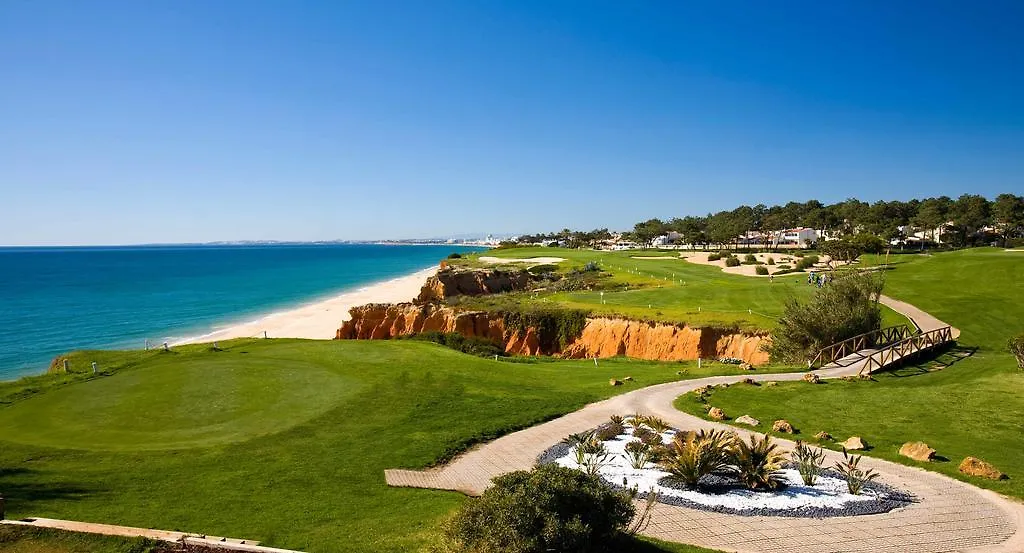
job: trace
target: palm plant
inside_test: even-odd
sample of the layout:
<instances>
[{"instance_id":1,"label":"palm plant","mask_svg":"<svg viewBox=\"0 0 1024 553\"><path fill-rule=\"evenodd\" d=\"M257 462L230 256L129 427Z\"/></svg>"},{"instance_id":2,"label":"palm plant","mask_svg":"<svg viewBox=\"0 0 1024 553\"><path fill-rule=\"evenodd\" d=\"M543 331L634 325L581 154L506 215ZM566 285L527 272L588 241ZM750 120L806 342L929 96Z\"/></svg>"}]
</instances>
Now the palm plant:
<instances>
[{"instance_id":1,"label":"palm plant","mask_svg":"<svg viewBox=\"0 0 1024 553\"><path fill-rule=\"evenodd\" d=\"M629 417L629 422L631 426L635 429L639 428L646 424L649 417L638 412Z\"/></svg>"},{"instance_id":2,"label":"palm plant","mask_svg":"<svg viewBox=\"0 0 1024 553\"><path fill-rule=\"evenodd\" d=\"M624 418L620 415L611 415L610 418L611 423L615 424L622 425L624 421Z\"/></svg>"},{"instance_id":3,"label":"palm plant","mask_svg":"<svg viewBox=\"0 0 1024 553\"><path fill-rule=\"evenodd\" d=\"M797 441L796 446L791 455L791 461L797 465L798 471L804 484L811 487L815 484L824 462L825 456L822 449L814 449L808 446L802 441Z\"/></svg>"},{"instance_id":4,"label":"palm plant","mask_svg":"<svg viewBox=\"0 0 1024 553\"><path fill-rule=\"evenodd\" d=\"M878 477L878 474L872 469L864 470L857 468L862 456L851 455L843 448L844 461L836 463L835 468L845 479L847 483L849 493L853 495L860 495L865 485L870 481Z\"/></svg>"},{"instance_id":5,"label":"palm plant","mask_svg":"<svg viewBox=\"0 0 1024 553\"><path fill-rule=\"evenodd\" d=\"M651 416L646 419L645 424L655 432L660 434L665 432L671 428L668 423L662 419L657 417Z\"/></svg>"},{"instance_id":6,"label":"palm plant","mask_svg":"<svg viewBox=\"0 0 1024 553\"><path fill-rule=\"evenodd\" d=\"M606 448L603 442L593 436L590 441L580 445L577 449L576 460L587 474L592 475L596 475L603 466L607 465L611 457ZM580 462L581 456L580 451L582 451L582 462Z\"/></svg>"},{"instance_id":7,"label":"palm plant","mask_svg":"<svg viewBox=\"0 0 1024 553\"><path fill-rule=\"evenodd\" d=\"M625 445L625 454L633 469L643 469L647 463L651 461L653 453L651 446L641 441L631 441Z\"/></svg>"},{"instance_id":8,"label":"palm plant","mask_svg":"<svg viewBox=\"0 0 1024 553\"><path fill-rule=\"evenodd\" d=\"M730 458L729 452L731 443L735 438L733 434L718 430L706 431L702 430L694 434L685 434L686 438L674 440L668 449L668 453L660 462L662 468L676 478L689 487L697 486L701 478L712 473L725 471L728 467Z\"/></svg>"},{"instance_id":9,"label":"palm plant","mask_svg":"<svg viewBox=\"0 0 1024 553\"><path fill-rule=\"evenodd\" d=\"M737 479L750 490L775 490L784 484L784 478L780 470L785 457L768 435L761 438L751 434L749 444L741 439L735 439L730 450L730 456Z\"/></svg>"}]
</instances>

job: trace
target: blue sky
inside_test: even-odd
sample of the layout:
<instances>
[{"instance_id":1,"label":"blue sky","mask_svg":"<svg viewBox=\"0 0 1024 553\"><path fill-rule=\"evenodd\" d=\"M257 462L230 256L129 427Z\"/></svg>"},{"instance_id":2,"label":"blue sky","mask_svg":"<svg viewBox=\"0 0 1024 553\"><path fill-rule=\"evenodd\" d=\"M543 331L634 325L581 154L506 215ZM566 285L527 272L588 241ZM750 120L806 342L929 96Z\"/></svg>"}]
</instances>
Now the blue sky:
<instances>
[{"instance_id":1,"label":"blue sky","mask_svg":"<svg viewBox=\"0 0 1024 553\"><path fill-rule=\"evenodd\" d=\"M815 199L830 203L852 196L867 200L1024 191L1024 3L1018 1L824 2L373 1L369 2L215 1L67 2L5 0L0 12L0 244L97 244L262 239L302 240L428 237L470 232L516 232L599 227L624 228L643 218L702 214L739 205Z\"/></svg>"}]
</instances>

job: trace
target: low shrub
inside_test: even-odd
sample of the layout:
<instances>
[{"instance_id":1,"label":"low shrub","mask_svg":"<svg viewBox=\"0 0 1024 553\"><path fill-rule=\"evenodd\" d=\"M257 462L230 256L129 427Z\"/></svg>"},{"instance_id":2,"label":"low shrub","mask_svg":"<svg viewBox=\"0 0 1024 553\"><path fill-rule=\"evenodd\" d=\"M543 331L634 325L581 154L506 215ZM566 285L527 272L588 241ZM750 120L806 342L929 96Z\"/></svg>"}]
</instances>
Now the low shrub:
<instances>
[{"instance_id":1,"label":"low shrub","mask_svg":"<svg viewBox=\"0 0 1024 553\"><path fill-rule=\"evenodd\" d=\"M723 258L722 257L721 255L717 253L713 253L708 255L708 261L717 261Z\"/></svg>"},{"instance_id":2,"label":"low shrub","mask_svg":"<svg viewBox=\"0 0 1024 553\"><path fill-rule=\"evenodd\" d=\"M756 264L759 262L758 261L755 255L751 254L747 254L744 258L744 264Z\"/></svg>"},{"instance_id":3,"label":"low shrub","mask_svg":"<svg viewBox=\"0 0 1024 553\"><path fill-rule=\"evenodd\" d=\"M540 265L533 266L527 269L527 272L534 275L540 275L544 274L555 273L558 269L555 265L551 264L542 264Z\"/></svg>"},{"instance_id":4,"label":"low shrub","mask_svg":"<svg viewBox=\"0 0 1024 553\"><path fill-rule=\"evenodd\" d=\"M455 252L451 253L447 256L447 259L461 259L462 255L458 253Z\"/></svg>"},{"instance_id":5,"label":"low shrub","mask_svg":"<svg viewBox=\"0 0 1024 553\"><path fill-rule=\"evenodd\" d=\"M600 427L597 432L597 438L600 440L605 441L613 439L625 432L625 427L621 424L612 422Z\"/></svg>"},{"instance_id":6,"label":"low shrub","mask_svg":"<svg viewBox=\"0 0 1024 553\"><path fill-rule=\"evenodd\" d=\"M468 354L483 357L506 356L507 354L501 344L482 337L466 337L456 332L447 333L435 332L426 332L406 337L406 339L431 342Z\"/></svg>"},{"instance_id":7,"label":"low shrub","mask_svg":"<svg viewBox=\"0 0 1024 553\"><path fill-rule=\"evenodd\" d=\"M641 441L631 441L625 445L625 454L630 463L631 467L635 469L643 469L647 463L652 461L652 446Z\"/></svg>"},{"instance_id":8,"label":"low shrub","mask_svg":"<svg viewBox=\"0 0 1024 553\"><path fill-rule=\"evenodd\" d=\"M586 263L582 269L582 272L592 272L601 271L599 266L595 261L591 261Z\"/></svg>"},{"instance_id":9,"label":"low shrub","mask_svg":"<svg viewBox=\"0 0 1024 553\"><path fill-rule=\"evenodd\" d=\"M770 437L766 435L760 438L751 434L749 443L739 438L733 439L730 451L730 455L735 475L741 484L754 491L774 490L782 486L785 481L781 471L785 456L772 441Z\"/></svg>"},{"instance_id":10,"label":"low shrub","mask_svg":"<svg viewBox=\"0 0 1024 553\"><path fill-rule=\"evenodd\" d=\"M613 490L595 476L555 465L544 465L529 471L517 471L497 477L480 498L467 500L459 510L442 525L442 541L435 546L434 551L456 553L505 552L514 553L538 553L552 551L579 553L616 550L625 536L629 524L636 513L629 493Z\"/></svg>"},{"instance_id":11,"label":"low shrub","mask_svg":"<svg viewBox=\"0 0 1024 553\"><path fill-rule=\"evenodd\" d=\"M779 270L791 270L792 268L792 266L787 264L782 264L778 265L778 267Z\"/></svg>"},{"instance_id":12,"label":"low shrub","mask_svg":"<svg viewBox=\"0 0 1024 553\"><path fill-rule=\"evenodd\" d=\"M864 470L857 468L862 456L850 455L844 448L843 453L845 461L836 463L835 468L843 477L846 481L849 493L853 495L859 495L868 482L878 477L878 474L872 469Z\"/></svg>"},{"instance_id":13,"label":"low shrub","mask_svg":"<svg viewBox=\"0 0 1024 553\"><path fill-rule=\"evenodd\" d=\"M768 266L769 265L775 265L776 263L773 257L768 257L766 262Z\"/></svg>"},{"instance_id":14,"label":"low shrub","mask_svg":"<svg viewBox=\"0 0 1024 553\"><path fill-rule=\"evenodd\" d=\"M805 270L811 268L820 261L817 255L809 255L801 258L799 262L795 265L797 270Z\"/></svg>"},{"instance_id":15,"label":"low shrub","mask_svg":"<svg viewBox=\"0 0 1024 553\"><path fill-rule=\"evenodd\" d=\"M808 486L814 485L821 471L825 458L823 451L820 448L816 450L808 446L802 441L797 441L796 447L791 454L791 460L795 464L804 484Z\"/></svg>"},{"instance_id":16,"label":"low shrub","mask_svg":"<svg viewBox=\"0 0 1024 553\"><path fill-rule=\"evenodd\" d=\"M1009 350L1015 357L1020 369L1024 370L1024 334L1019 334L1009 340L1008 345Z\"/></svg>"},{"instance_id":17,"label":"low shrub","mask_svg":"<svg viewBox=\"0 0 1024 553\"><path fill-rule=\"evenodd\" d=\"M755 273L758 275L768 275L769 271L767 267L759 265L759 266L755 267Z\"/></svg>"},{"instance_id":18,"label":"low shrub","mask_svg":"<svg viewBox=\"0 0 1024 553\"><path fill-rule=\"evenodd\" d=\"M726 267L733 267L741 265L741 263L739 259L735 257L730 257L728 258L727 258L725 263Z\"/></svg>"},{"instance_id":19,"label":"low shrub","mask_svg":"<svg viewBox=\"0 0 1024 553\"><path fill-rule=\"evenodd\" d=\"M696 487L702 478L717 472L725 472L729 466L731 444L734 438L732 434L717 430L706 431L702 430L672 442L665 457L660 460L660 466L673 477L688 487Z\"/></svg>"},{"instance_id":20,"label":"low shrub","mask_svg":"<svg viewBox=\"0 0 1024 553\"><path fill-rule=\"evenodd\" d=\"M800 251L798 251L793 254L794 257L800 258L804 257L804 253Z\"/></svg>"}]
</instances>

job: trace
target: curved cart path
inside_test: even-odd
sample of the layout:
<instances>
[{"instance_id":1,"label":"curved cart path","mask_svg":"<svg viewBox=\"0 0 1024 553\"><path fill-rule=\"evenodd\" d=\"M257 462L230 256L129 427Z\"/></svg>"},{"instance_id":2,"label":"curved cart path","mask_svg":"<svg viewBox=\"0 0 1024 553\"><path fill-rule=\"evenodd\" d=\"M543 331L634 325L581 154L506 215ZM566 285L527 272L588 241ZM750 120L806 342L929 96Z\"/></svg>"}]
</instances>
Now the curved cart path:
<instances>
[{"instance_id":1,"label":"curved cart path","mask_svg":"<svg viewBox=\"0 0 1024 553\"><path fill-rule=\"evenodd\" d=\"M932 553L962 551L1024 553L1024 505L941 474L865 456L862 465L880 472L880 481L913 493L920 501L907 507L883 514L820 519L777 517L752 517L722 514L662 504L657 506L645 534L659 539L736 552L909 552ZM657 415L674 426L685 429L716 428L735 430L745 439L751 432L704 420L676 410L672 402L678 396L702 386L736 382L748 377L761 381L797 381L804 373L719 376L655 385L588 405L580 410L551 421L503 437L464 454L443 467L425 471L397 470L384 471L388 485L462 491L475 496L485 491L493 477L512 471L530 469L540 454L569 434L588 430L606 421L610 415L639 412ZM912 319L924 331L946 326L942 321L903 302L884 297L881 302ZM825 379L858 374L862 360L843 367L827 367L813 372ZM826 450L827 465L841 458L839 453ZM781 446L791 448L794 443L780 439Z\"/></svg>"}]
</instances>

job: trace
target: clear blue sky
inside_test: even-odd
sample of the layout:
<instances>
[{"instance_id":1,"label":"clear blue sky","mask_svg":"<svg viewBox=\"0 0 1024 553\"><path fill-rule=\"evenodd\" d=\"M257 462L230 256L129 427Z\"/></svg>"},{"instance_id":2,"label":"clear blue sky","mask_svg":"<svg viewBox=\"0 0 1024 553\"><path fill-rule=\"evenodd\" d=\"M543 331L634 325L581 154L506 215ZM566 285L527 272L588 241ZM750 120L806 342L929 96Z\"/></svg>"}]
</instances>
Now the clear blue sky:
<instances>
[{"instance_id":1,"label":"clear blue sky","mask_svg":"<svg viewBox=\"0 0 1024 553\"><path fill-rule=\"evenodd\" d=\"M599 227L624 228L643 218L698 214L750 204L817 198L827 203L853 196L868 200L1024 191L1024 1L699 2L416 0L407 2L187 1L66 2L2 0L0 9L0 244L92 244L263 239L349 239L427 237L469 232L515 232Z\"/></svg>"}]
</instances>

